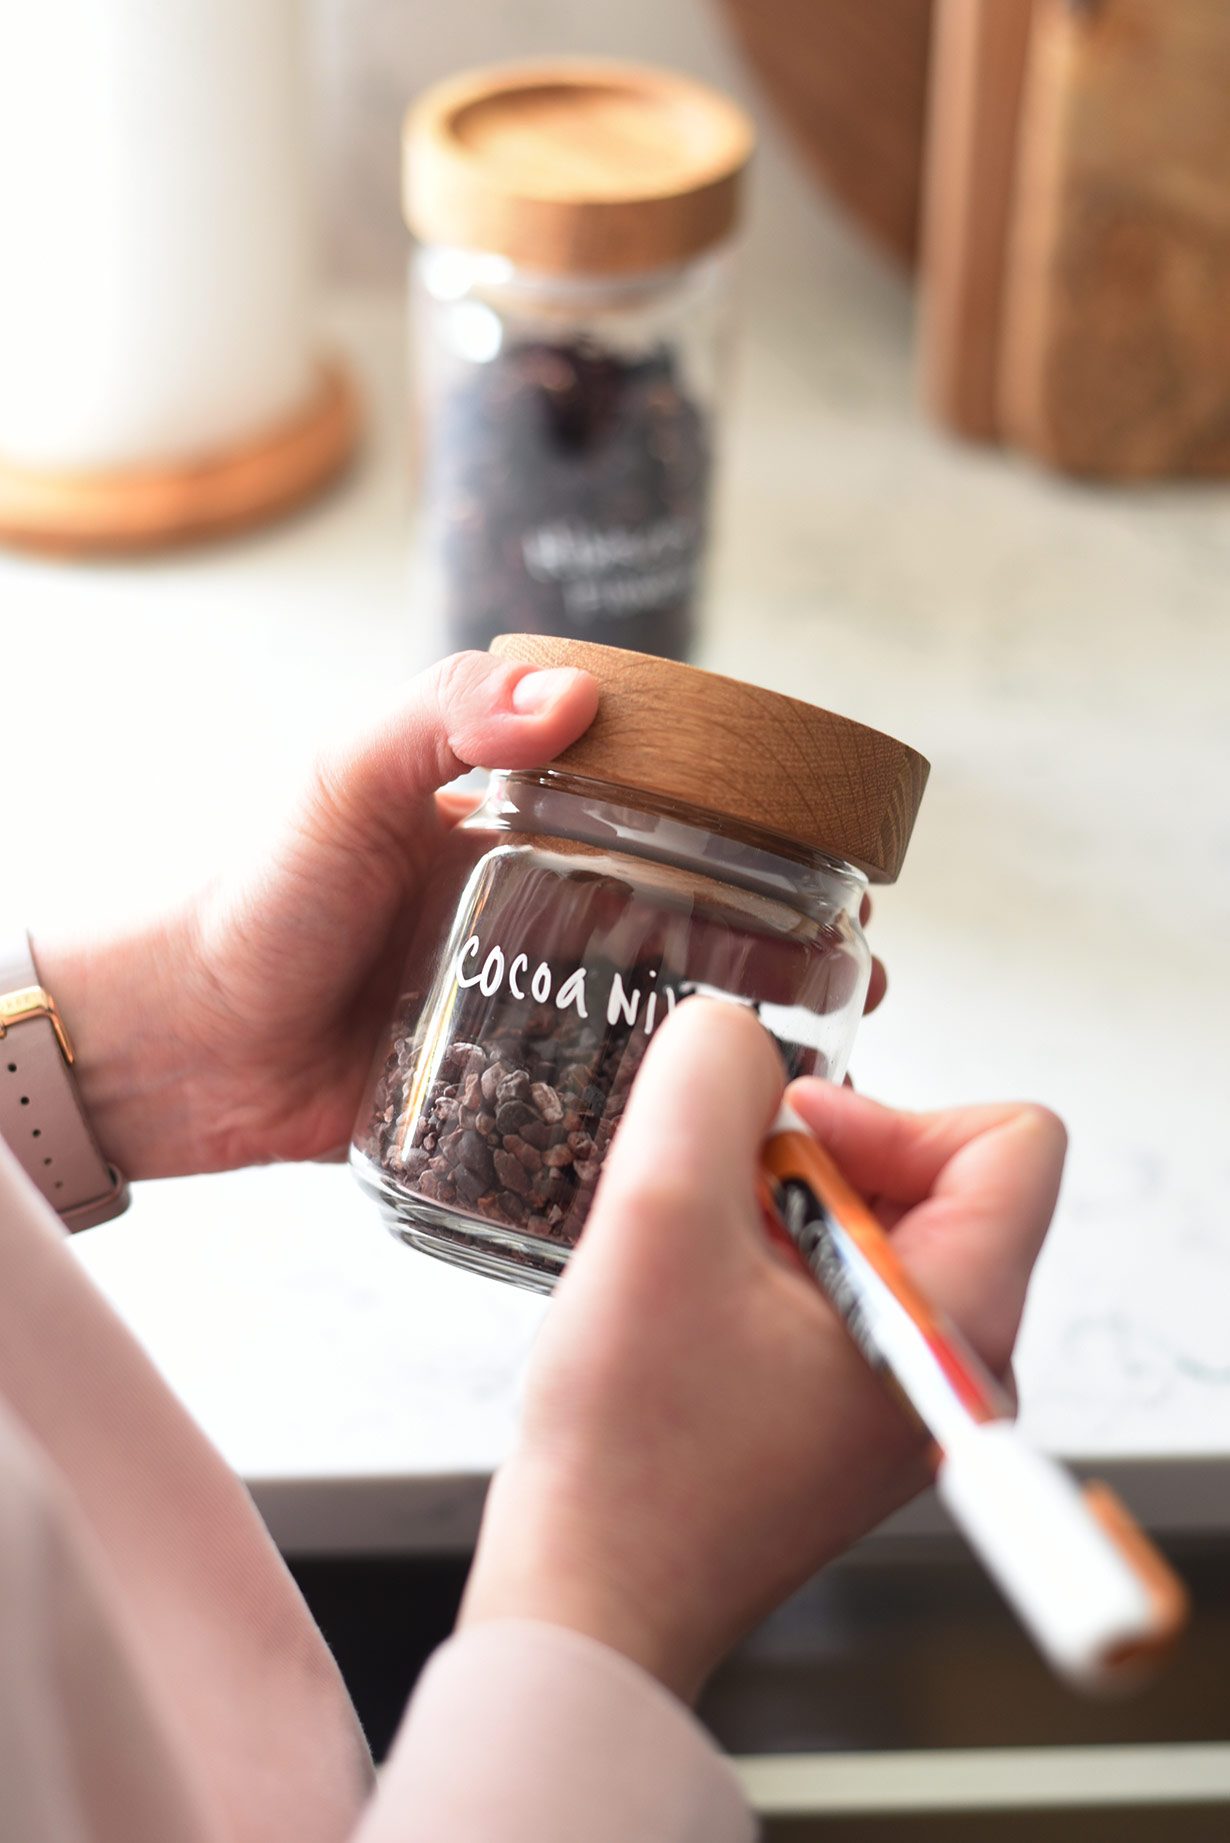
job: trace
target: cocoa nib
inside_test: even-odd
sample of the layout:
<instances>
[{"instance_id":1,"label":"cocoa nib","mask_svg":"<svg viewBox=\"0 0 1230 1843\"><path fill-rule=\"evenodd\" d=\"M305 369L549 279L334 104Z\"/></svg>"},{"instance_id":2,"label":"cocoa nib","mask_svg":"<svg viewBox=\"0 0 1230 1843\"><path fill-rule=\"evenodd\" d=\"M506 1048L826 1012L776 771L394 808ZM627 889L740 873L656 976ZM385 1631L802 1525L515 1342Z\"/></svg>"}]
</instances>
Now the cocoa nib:
<instances>
[{"instance_id":1,"label":"cocoa nib","mask_svg":"<svg viewBox=\"0 0 1230 1843\"><path fill-rule=\"evenodd\" d=\"M543 1122L550 1125L560 1122L564 1116L564 1108L558 1093L552 1086L543 1082L537 1082L532 1085L529 1091L535 1108Z\"/></svg>"},{"instance_id":2,"label":"cocoa nib","mask_svg":"<svg viewBox=\"0 0 1230 1843\"><path fill-rule=\"evenodd\" d=\"M495 1116L496 1131L502 1136L519 1133L524 1126L533 1122L535 1118L534 1111L523 1102L513 1100L506 1102L499 1107Z\"/></svg>"},{"instance_id":3,"label":"cocoa nib","mask_svg":"<svg viewBox=\"0 0 1230 1843\"><path fill-rule=\"evenodd\" d=\"M501 1149L493 1154L495 1173L507 1190L522 1196L528 1195L530 1184L529 1177L524 1167L511 1151Z\"/></svg>"}]
</instances>

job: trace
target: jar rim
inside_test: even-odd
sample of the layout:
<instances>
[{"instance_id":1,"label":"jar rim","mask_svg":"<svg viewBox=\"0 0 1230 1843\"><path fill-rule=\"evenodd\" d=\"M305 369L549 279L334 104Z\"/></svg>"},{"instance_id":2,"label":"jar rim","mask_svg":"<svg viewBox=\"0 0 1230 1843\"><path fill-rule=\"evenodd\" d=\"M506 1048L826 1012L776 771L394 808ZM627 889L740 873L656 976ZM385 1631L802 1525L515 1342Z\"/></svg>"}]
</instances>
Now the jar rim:
<instances>
[{"instance_id":1,"label":"jar rim","mask_svg":"<svg viewBox=\"0 0 1230 1843\"><path fill-rule=\"evenodd\" d=\"M416 236L413 248L429 294L446 302L463 299L475 284L528 300L549 293L552 303L640 303L680 288L693 277L700 286L710 274L720 274L730 255L730 240L682 259L672 258L656 266L627 273L576 271L563 274L535 268L498 252L454 242L432 242ZM450 274L447 287L438 288L437 279L441 269L452 263L471 271L462 287Z\"/></svg>"},{"instance_id":2,"label":"jar rim","mask_svg":"<svg viewBox=\"0 0 1230 1843\"><path fill-rule=\"evenodd\" d=\"M865 887L869 879L858 866L823 849L760 826L754 825L715 808L642 789L632 789L598 775L551 763L543 767L495 770L489 797L498 783L553 789L580 799L595 799L606 805L624 807L633 812L663 818L809 869L823 869L826 873Z\"/></svg>"}]
</instances>

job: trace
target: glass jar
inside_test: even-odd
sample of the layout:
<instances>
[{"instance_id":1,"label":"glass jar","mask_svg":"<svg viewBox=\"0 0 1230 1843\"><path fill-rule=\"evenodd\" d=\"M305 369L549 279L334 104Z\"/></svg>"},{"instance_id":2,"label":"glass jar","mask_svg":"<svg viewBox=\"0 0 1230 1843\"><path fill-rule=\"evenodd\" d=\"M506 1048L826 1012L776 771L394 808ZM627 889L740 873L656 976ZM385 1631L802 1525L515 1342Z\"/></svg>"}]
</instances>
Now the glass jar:
<instances>
[{"instance_id":1,"label":"glass jar","mask_svg":"<svg viewBox=\"0 0 1230 1843\"><path fill-rule=\"evenodd\" d=\"M458 1264L546 1291L578 1238L638 1066L655 1028L691 992L751 1005L779 1043L788 1074L843 1075L867 989L871 960L858 920L866 882L896 875L926 778L926 763L905 746L830 713L691 668L597 646L510 636L494 650L529 664L582 665L600 680L600 711L589 734L544 769L497 774L481 807L448 836L421 906L396 1013L378 1054L351 1146L354 1170L405 1242ZM808 779L813 770L828 777L823 795ZM755 772L745 752L757 742Z\"/></svg>"},{"instance_id":2,"label":"glass jar","mask_svg":"<svg viewBox=\"0 0 1230 1843\"><path fill-rule=\"evenodd\" d=\"M434 88L410 111L406 135L405 213L417 240L411 260L412 351L427 597L446 649L483 648L510 626L685 658L692 648L706 549L740 177L750 153L753 132L741 110L700 84L637 66L555 64L482 71Z\"/></svg>"}]
</instances>

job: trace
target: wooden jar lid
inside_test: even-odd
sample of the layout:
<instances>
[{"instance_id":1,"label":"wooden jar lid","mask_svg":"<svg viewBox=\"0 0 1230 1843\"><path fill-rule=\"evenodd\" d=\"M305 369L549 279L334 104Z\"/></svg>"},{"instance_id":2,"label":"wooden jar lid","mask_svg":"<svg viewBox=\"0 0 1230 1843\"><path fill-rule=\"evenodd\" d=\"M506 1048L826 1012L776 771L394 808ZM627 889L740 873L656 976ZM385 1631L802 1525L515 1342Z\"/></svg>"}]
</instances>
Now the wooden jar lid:
<instances>
[{"instance_id":1,"label":"wooden jar lid","mask_svg":"<svg viewBox=\"0 0 1230 1843\"><path fill-rule=\"evenodd\" d=\"M900 871L929 772L929 763L912 748L874 729L802 701L697 668L630 651L547 636L518 634L497 637L490 650L497 656L541 667L576 666L591 672L602 688L598 714L589 730L549 765L626 788L676 800L772 833L854 865L876 883L892 883Z\"/></svg>"},{"instance_id":2,"label":"wooden jar lid","mask_svg":"<svg viewBox=\"0 0 1230 1843\"><path fill-rule=\"evenodd\" d=\"M667 267L697 254L727 236L737 220L740 179L755 141L751 120L735 103L697 81L636 64L559 61L493 66L442 83L427 91L407 114L403 140L403 199L407 224L426 243L493 252L540 274L610 276Z\"/></svg>"}]
</instances>

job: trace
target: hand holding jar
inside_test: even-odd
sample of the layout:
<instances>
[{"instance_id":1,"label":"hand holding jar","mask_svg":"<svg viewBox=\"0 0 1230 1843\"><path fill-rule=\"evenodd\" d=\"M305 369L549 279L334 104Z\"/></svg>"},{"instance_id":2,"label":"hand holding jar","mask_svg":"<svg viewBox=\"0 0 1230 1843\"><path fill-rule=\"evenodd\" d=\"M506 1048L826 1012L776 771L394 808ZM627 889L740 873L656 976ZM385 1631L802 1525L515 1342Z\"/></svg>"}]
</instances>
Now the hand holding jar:
<instances>
[{"instance_id":1,"label":"hand holding jar","mask_svg":"<svg viewBox=\"0 0 1230 1843\"><path fill-rule=\"evenodd\" d=\"M537 1618L575 1629L625 1654L688 1700L735 1640L811 1575L924 1485L928 1475L920 1439L853 1347L818 1289L767 1237L757 1196L758 1153L783 1091L782 1065L768 1034L732 1005L690 999L656 1036L641 1069L586 1227L538 1342L518 1448L493 1485L461 1624L508 1617ZM1055 1203L1065 1144L1063 1126L1043 1108L987 1105L919 1116L892 1112L844 1088L807 1078L792 1083L788 1099L893 1231L895 1250L926 1294L948 1311L997 1374L1007 1369L1029 1277Z\"/></svg>"},{"instance_id":2,"label":"hand holding jar","mask_svg":"<svg viewBox=\"0 0 1230 1843\"><path fill-rule=\"evenodd\" d=\"M253 1163L340 1158L345 1152L375 1039L397 992L408 929L452 826L474 801L437 792L472 766L530 766L546 761L582 733L596 711L597 689L583 671L541 671L478 653L446 658L398 690L363 730L322 749L293 810L278 823L255 860L214 877L190 900L112 937L34 935L39 967L72 1025L78 1082L100 1141L113 1162L133 1179L232 1169Z\"/></svg>"}]
</instances>

